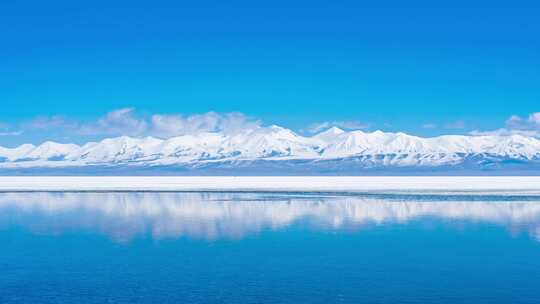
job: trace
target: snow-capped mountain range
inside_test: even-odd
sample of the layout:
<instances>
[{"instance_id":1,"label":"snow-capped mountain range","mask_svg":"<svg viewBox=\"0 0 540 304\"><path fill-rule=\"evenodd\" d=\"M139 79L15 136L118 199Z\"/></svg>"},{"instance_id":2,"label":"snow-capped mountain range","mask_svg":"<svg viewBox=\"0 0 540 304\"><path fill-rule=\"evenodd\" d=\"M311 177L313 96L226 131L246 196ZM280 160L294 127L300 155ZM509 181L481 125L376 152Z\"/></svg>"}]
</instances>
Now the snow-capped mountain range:
<instances>
[{"instance_id":1,"label":"snow-capped mountain range","mask_svg":"<svg viewBox=\"0 0 540 304\"><path fill-rule=\"evenodd\" d=\"M302 136L288 129L273 125L268 127L262 127L233 134L225 134L217 132L181 136L165 139L151 137L135 138L125 136L105 139L99 142L92 142L82 145L47 142L39 145L25 144L15 148L0 148L0 170L43 168L162 168L190 170L216 168L223 170L250 170L254 172L261 168L268 172L275 170L274 174L286 174L287 170L294 171L301 167L303 171L340 172L356 173L364 170L400 168L421 168L425 169L458 167L479 169L496 168L510 164L520 164L524 168L532 168L540 163L540 139L518 135L506 136L473 136L453 135L425 138L399 133L345 131L335 127L310 137Z\"/></svg>"}]
</instances>

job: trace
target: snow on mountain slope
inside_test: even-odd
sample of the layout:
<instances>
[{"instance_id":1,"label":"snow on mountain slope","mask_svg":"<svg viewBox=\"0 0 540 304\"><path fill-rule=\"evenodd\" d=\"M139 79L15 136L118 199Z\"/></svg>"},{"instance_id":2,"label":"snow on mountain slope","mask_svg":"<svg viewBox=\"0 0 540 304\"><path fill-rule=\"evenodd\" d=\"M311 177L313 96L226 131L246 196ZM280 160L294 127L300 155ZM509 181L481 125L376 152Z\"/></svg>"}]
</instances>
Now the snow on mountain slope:
<instances>
[{"instance_id":1,"label":"snow on mountain slope","mask_svg":"<svg viewBox=\"0 0 540 304\"><path fill-rule=\"evenodd\" d=\"M217 133L210 133L207 132L196 135L187 135L171 138L162 142L159 147L158 153L161 157L176 158L180 160L188 161L196 159L200 160L203 159L217 158L221 157L220 152L223 148L223 143L225 139L224 135Z\"/></svg>"},{"instance_id":2,"label":"snow on mountain slope","mask_svg":"<svg viewBox=\"0 0 540 304\"><path fill-rule=\"evenodd\" d=\"M116 163L126 161L126 162L152 155L153 152L161 142L159 139L148 137L140 139L123 136L121 137L105 139L97 143L89 143L74 151L66 156L66 160L77 161L81 161L87 163L107 163L105 162Z\"/></svg>"},{"instance_id":3,"label":"snow on mountain slope","mask_svg":"<svg viewBox=\"0 0 540 304\"><path fill-rule=\"evenodd\" d=\"M290 130L273 125L267 128L259 128L249 132L236 135L226 139L225 150L240 158L265 158L288 157L315 158L319 155L317 141L313 139L300 136Z\"/></svg>"},{"instance_id":4,"label":"snow on mountain slope","mask_svg":"<svg viewBox=\"0 0 540 304\"><path fill-rule=\"evenodd\" d=\"M61 144L49 141L48 141L32 149L22 156L22 159L35 160L58 160L63 159L72 152L77 151L80 147L74 144Z\"/></svg>"},{"instance_id":5,"label":"snow on mountain slope","mask_svg":"<svg viewBox=\"0 0 540 304\"><path fill-rule=\"evenodd\" d=\"M327 130L319 133L313 136L314 139L319 140L326 143L332 143L340 135L344 133L345 133L345 131L337 127L332 127Z\"/></svg>"},{"instance_id":6,"label":"snow on mountain slope","mask_svg":"<svg viewBox=\"0 0 540 304\"><path fill-rule=\"evenodd\" d=\"M37 147L31 144L24 144L20 146L15 148L10 149L8 148L0 147L0 160L3 159L6 161L14 161L21 158L21 156L25 155Z\"/></svg>"},{"instance_id":7,"label":"snow on mountain slope","mask_svg":"<svg viewBox=\"0 0 540 304\"><path fill-rule=\"evenodd\" d=\"M290 130L274 125L241 132L231 135L209 132L163 139L150 137L134 138L125 136L88 143L82 146L49 142L36 146L27 144L12 149L0 147L0 168L81 166L90 165L128 165L151 166L185 165L193 166L210 163L237 162L270 160L283 162L297 160L310 161L314 164L331 161L335 163L342 159L354 160L354 164L361 164L367 167L386 166L436 166L462 164L472 160L478 162L507 161L540 162L540 139L518 135L506 136L471 136L453 135L425 138L398 133L351 131L347 132L335 127L310 137L301 136Z\"/></svg>"}]
</instances>

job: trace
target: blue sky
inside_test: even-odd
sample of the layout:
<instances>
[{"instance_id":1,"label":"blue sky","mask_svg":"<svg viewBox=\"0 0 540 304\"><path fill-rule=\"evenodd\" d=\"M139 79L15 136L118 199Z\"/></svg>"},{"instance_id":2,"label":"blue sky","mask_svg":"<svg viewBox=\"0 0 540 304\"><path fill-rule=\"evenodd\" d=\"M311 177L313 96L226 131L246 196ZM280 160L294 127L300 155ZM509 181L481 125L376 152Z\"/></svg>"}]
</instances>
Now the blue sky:
<instances>
[{"instance_id":1,"label":"blue sky","mask_svg":"<svg viewBox=\"0 0 540 304\"><path fill-rule=\"evenodd\" d=\"M274 123L303 132L328 124L407 132L427 136L442 134L493 130L512 127L511 116L517 114L523 122L517 124L520 129L535 128L533 115L540 110L540 5L534 1L447 1L296 1L140 1L26 1L4 0L0 5L0 136L0 145L12 145L23 142L48 139L81 141L106 134L66 133L64 123L94 125L107 122L106 114L119 109L133 108L129 115L149 119L154 115L181 115L186 117L211 111L220 114L239 112L264 124ZM36 121L43 123L35 129Z\"/></svg>"}]
</instances>

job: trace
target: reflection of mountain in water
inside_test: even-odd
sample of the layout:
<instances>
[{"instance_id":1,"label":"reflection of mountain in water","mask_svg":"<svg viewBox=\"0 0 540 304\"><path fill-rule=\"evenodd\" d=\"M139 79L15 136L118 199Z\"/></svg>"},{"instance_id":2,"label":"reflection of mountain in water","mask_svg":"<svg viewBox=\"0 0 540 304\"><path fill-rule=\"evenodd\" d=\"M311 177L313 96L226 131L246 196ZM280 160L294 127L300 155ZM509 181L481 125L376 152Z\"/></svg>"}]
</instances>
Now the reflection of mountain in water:
<instances>
[{"instance_id":1,"label":"reflection of mountain in water","mask_svg":"<svg viewBox=\"0 0 540 304\"><path fill-rule=\"evenodd\" d=\"M420 200L413 196L391 197L330 196L213 193L1 193L0 198L0 227L16 224L41 233L58 233L78 229L97 231L119 241L126 241L136 236L150 233L155 239L186 237L211 239L222 238L240 238L245 235L267 229L281 229L301 220L314 229L349 229L365 224L402 223L421 218L473 221L503 225L514 230L526 230L540 241L540 201L514 199L510 201L502 201L492 197L485 200L463 201L456 200L446 201L434 198Z\"/></svg>"}]
</instances>

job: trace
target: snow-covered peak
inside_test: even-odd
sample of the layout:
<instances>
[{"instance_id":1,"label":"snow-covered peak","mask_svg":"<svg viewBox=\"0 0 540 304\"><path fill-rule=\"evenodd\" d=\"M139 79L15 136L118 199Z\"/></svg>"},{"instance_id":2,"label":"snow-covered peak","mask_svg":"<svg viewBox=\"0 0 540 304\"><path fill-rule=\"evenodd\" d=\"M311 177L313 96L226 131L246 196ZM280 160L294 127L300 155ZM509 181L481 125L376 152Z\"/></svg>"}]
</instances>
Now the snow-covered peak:
<instances>
[{"instance_id":1,"label":"snow-covered peak","mask_svg":"<svg viewBox=\"0 0 540 304\"><path fill-rule=\"evenodd\" d=\"M314 140L299 135L288 129L273 125L269 127L263 127L255 129L249 132L236 135L226 139L224 147L229 154L233 155L237 155L242 158L280 157L288 156L309 157L313 157L316 152L315 148L316 144Z\"/></svg>"},{"instance_id":2,"label":"snow-covered peak","mask_svg":"<svg viewBox=\"0 0 540 304\"><path fill-rule=\"evenodd\" d=\"M125 136L110 138L80 146L73 144L61 144L49 141L37 146L28 144L13 148L0 148L0 167L11 166L74 166L82 166L90 164L161 165L202 164L208 162L259 160L295 160L317 161L356 158L371 165L400 166L417 166L453 164L463 162L469 157L501 158L523 161L540 161L540 140L520 135L504 136L475 136L453 135L425 138L409 135L404 133L348 131L333 127L311 137L302 136L286 128L273 125L266 127L260 127L230 134L214 132L205 132L194 135L186 135L165 139L160 139L151 137L137 138Z\"/></svg>"},{"instance_id":3,"label":"snow-covered peak","mask_svg":"<svg viewBox=\"0 0 540 304\"><path fill-rule=\"evenodd\" d=\"M30 144L24 144L14 148L8 148L0 147L0 160L3 159L11 161L14 161L20 158L24 155L36 148L34 145Z\"/></svg>"},{"instance_id":4,"label":"snow-covered peak","mask_svg":"<svg viewBox=\"0 0 540 304\"><path fill-rule=\"evenodd\" d=\"M26 159L62 159L71 153L81 148L75 144L63 144L50 141L47 141L36 147L32 149L19 158Z\"/></svg>"},{"instance_id":5,"label":"snow-covered peak","mask_svg":"<svg viewBox=\"0 0 540 304\"><path fill-rule=\"evenodd\" d=\"M336 137L344 133L345 133L345 131L339 128L334 126L313 136L313 138L324 141L329 142L333 141L337 138Z\"/></svg>"}]
</instances>

